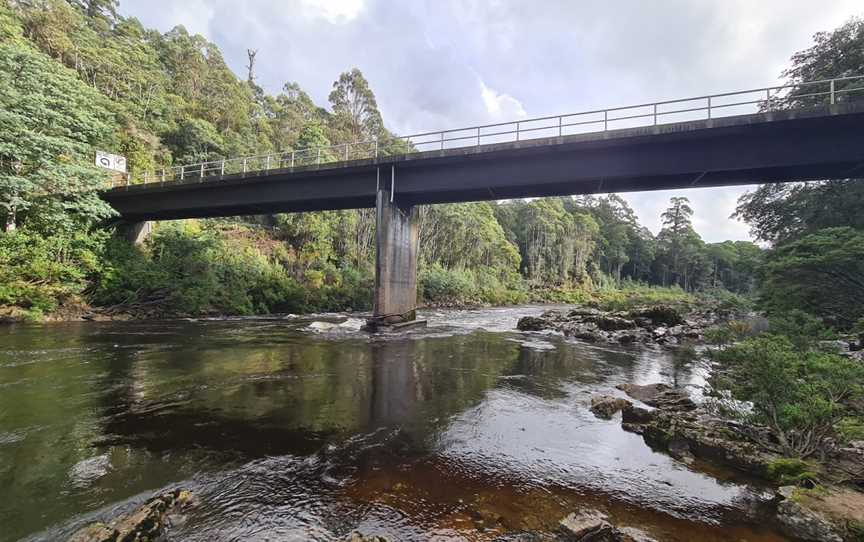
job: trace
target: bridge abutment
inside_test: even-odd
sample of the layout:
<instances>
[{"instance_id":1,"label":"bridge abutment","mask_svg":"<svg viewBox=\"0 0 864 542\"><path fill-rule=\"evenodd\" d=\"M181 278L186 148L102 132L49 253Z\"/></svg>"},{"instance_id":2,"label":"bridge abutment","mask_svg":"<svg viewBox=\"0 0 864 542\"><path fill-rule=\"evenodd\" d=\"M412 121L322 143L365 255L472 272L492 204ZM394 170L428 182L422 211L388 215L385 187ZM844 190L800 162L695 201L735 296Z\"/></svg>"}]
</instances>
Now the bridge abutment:
<instances>
[{"instance_id":1,"label":"bridge abutment","mask_svg":"<svg viewBox=\"0 0 864 542\"><path fill-rule=\"evenodd\" d=\"M375 284L373 303L373 317L368 323L370 327L407 322L416 319L417 283L417 269L419 238L418 209L412 206L402 206L393 201L391 190L378 189L376 200L376 251Z\"/></svg>"}]
</instances>

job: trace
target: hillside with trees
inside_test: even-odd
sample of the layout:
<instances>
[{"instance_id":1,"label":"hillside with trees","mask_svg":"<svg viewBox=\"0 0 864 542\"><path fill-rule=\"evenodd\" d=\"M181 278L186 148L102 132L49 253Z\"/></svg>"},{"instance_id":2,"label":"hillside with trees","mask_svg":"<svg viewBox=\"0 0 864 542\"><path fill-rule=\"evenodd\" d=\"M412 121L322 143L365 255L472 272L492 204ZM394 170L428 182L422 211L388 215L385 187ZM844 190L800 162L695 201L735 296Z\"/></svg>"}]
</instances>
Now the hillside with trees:
<instances>
[{"instance_id":1,"label":"hillside with trees","mask_svg":"<svg viewBox=\"0 0 864 542\"><path fill-rule=\"evenodd\" d=\"M96 148L125 155L132 174L179 164L249 154L308 148L376 138L387 152L398 153L409 149L387 129L368 81L356 67L336 76L327 104L316 104L297 82L287 81L279 93L271 96L255 83L255 51L250 51L247 72L242 79L228 68L217 46L179 26L163 34L119 14L117 0L0 0L0 196L0 215L6 230L0 236L0 305L7 316L33 318L73 311L88 304L115 310L144 307L150 315L240 314L370 308L375 221L371 209L160 223L145 247L131 247L112 236L112 211L96 194L109 178L91 165ZM785 277L811 265L803 255L815 244L840 241L801 238L827 227L851 227L838 253L819 251L819 256L843 266L858 237L860 191L852 181L793 185L767 185L744 197L737 215L752 224L758 238L779 247L767 253L751 242L705 243L692 227L693 211L685 197L673 198L662 216L663 228L656 236L639 223L632 209L618 195L428 206L421 209L420 287L423 301L442 304L585 300L600 291L638 284L666 288L669 295L722 290L751 295L763 283L765 306L780 308L797 294L771 286L789 284ZM811 51L797 54L787 75L792 81L822 74L828 67L822 66L841 40L825 37ZM860 21L838 30L849 39L861 39ZM827 218L814 209L838 201L838 211ZM843 314L844 325L861 315ZM792 239L800 245L783 248Z\"/></svg>"}]
</instances>

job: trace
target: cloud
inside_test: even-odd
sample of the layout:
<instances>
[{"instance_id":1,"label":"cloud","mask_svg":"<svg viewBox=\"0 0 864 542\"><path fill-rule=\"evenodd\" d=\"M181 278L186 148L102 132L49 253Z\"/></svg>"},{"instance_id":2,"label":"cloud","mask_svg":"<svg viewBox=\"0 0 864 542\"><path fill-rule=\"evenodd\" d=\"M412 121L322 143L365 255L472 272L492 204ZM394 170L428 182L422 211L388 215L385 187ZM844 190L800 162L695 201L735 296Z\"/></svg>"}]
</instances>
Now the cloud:
<instances>
[{"instance_id":1,"label":"cloud","mask_svg":"<svg viewBox=\"0 0 864 542\"><path fill-rule=\"evenodd\" d=\"M365 5L364 0L303 0L303 4L307 7L317 12L331 23L346 23L356 18Z\"/></svg>"},{"instance_id":2,"label":"cloud","mask_svg":"<svg viewBox=\"0 0 864 542\"><path fill-rule=\"evenodd\" d=\"M661 2L588 0L510 1L438 0L258 0L250 3L231 0L121 0L120 11L165 32L179 23L217 43L235 72L243 74L247 48L257 49L257 82L271 92L278 92L286 81L296 81L319 103L325 105L330 88L340 72L358 66L373 87L388 128L400 134L421 132L586 110L723 92L774 84L793 53L810 45L814 32L831 29L864 10L858 0L815 3L810 0L665 0ZM728 219L743 188L687 190L696 214L696 229L708 240L748 238L747 226ZM644 222L656 232L660 213L674 193L625 194Z\"/></svg>"},{"instance_id":3,"label":"cloud","mask_svg":"<svg viewBox=\"0 0 864 542\"><path fill-rule=\"evenodd\" d=\"M499 121L507 121L528 116L520 101L507 94L502 94L488 87L479 77L478 80L481 90L481 96L487 112L492 120Z\"/></svg>"}]
</instances>

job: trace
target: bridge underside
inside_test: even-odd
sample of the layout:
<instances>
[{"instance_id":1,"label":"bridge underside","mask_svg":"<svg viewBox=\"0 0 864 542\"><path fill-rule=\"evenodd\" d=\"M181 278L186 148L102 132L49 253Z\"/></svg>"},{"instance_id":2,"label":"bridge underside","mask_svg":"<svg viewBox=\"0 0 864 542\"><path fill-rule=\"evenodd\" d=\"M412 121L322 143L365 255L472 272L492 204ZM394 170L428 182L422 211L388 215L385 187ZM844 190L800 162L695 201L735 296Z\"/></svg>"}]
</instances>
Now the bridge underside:
<instances>
[{"instance_id":1,"label":"bridge underside","mask_svg":"<svg viewBox=\"0 0 864 542\"><path fill-rule=\"evenodd\" d=\"M278 169L239 175L112 189L103 196L127 222L375 207L378 200L379 229L382 215L382 202L403 210L422 204L600 193L660 190L864 176L864 104L854 103L802 110L784 111L613 131L417 153L403 156L329 164L316 168ZM409 242L407 255L390 254L399 261L408 262L411 285L416 264L416 247ZM383 245L379 235L379 254L393 247ZM402 217L410 221L410 211Z\"/></svg>"}]
</instances>

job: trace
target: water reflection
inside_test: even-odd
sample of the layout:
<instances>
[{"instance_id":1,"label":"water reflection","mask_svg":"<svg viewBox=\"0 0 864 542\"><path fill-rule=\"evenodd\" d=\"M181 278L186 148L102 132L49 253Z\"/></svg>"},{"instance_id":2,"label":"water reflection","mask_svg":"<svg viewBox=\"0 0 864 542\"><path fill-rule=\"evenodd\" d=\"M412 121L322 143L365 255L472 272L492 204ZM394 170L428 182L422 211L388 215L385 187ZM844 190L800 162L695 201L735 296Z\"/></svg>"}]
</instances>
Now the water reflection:
<instances>
[{"instance_id":1,"label":"water reflection","mask_svg":"<svg viewBox=\"0 0 864 542\"><path fill-rule=\"evenodd\" d=\"M585 408L591 394L623 382L696 381L700 375L692 364L653 349L609 349L572 343L556 335L506 333L529 308L432 313L430 329L403 336L370 337L356 332L310 333L305 319L20 326L0 329L0 442L0 541L36 533L35 538L53 538L115 505L127 507L157 489L175 484L193 486L205 503L174 536L182 540L258 537L330 540L363 527L401 539L427 540L432 534L494 532L554 522L565 508L595 502L630 523L652 526L659 535L671 524L720 533L757 536L744 525L757 521L759 495L736 482L697 472L647 448L639 437L622 431L617 421L596 420ZM482 526L482 509L499 517L496 529Z\"/></svg>"}]
</instances>

